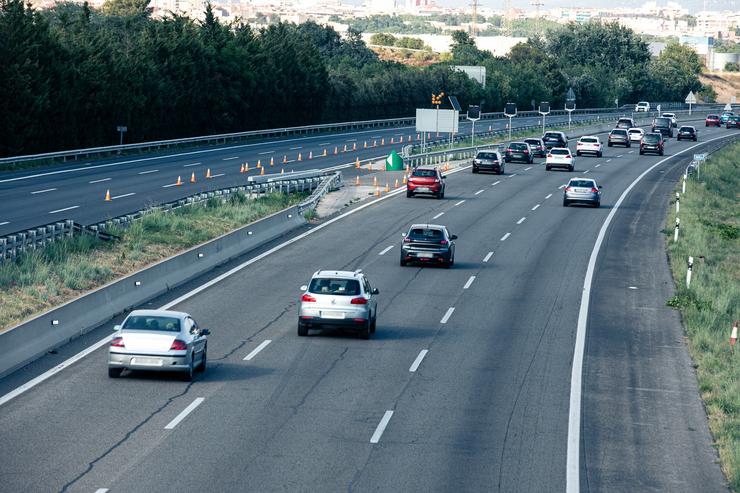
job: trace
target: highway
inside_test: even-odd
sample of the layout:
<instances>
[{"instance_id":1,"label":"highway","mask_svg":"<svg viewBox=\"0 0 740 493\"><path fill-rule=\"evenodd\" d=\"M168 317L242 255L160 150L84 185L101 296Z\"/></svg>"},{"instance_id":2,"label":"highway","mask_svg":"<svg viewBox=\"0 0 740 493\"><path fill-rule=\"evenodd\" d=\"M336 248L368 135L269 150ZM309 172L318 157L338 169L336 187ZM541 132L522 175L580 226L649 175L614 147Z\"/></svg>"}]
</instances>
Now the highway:
<instances>
[{"instance_id":1,"label":"highway","mask_svg":"<svg viewBox=\"0 0 740 493\"><path fill-rule=\"evenodd\" d=\"M304 229L300 240L274 245L272 253L202 290L202 279L147 305L187 311L209 330L209 369L189 385L170 375L133 374L114 381L107 377L105 347L0 406L0 491L148 492L157 491L544 491L630 491L719 492L728 490L718 465L677 314L664 305L673 286L665 259L662 230L668 199L692 152L712 150L737 131L700 128L700 143L668 141L665 156L638 156L638 149L604 148L604 158L577 157L575 172L546 172L543 165L508 164L506 175L471 174L469 168L449 174L444 201L391 194L358 206L325 224ZM368 342L349 334L325 332L299 338L295 332L300 288L316 269L362 269L380 292L378 330ZM454 268L399 267L400 234L413 222L443 223L458 236ZM569 483L571 373L588 261L597 252L584 345L576 483ZM110 334L112 323L0 381L0 395L61 362L89 343ZM562 185L572 176L594 177L603 187L602 208L562 207ZM606 220L612 221L602 237L599 233Z\"/></svg>"},{"instance_id":2,"label":"highway","mask_svg":"<svg viewBox=\"0 0 740 493\"><path fill-rule=\"evenodd\" d=\"M398 152L418 135L412 126L370 129L348 132L263 140L242 144L188 149L164 153L152 153L8 173L0 173L0 193L3 199L0 205L0 236L67 219L89 225L144 208L151 204L167 202L200 192L245 184L245 175L240 173L241 164L248 163L250 170L246 176L255 176L257 162L267 165L265 174L336 167L364 159L385 157L393 148ZM482 120L476 127L476 133L486 133L489 129L503 129L509 120ZM530 117L513 119L513 127L537 124L539 119ZM471 135L470 122L461 122L459 134ZM547 117L547 123L568 122L565 116ZM574 121L594 116L577 114L572 117ZM104 197L109 190L112 201L105 202ZM176 187L178 175L185 184ZM210 168L212 179L205 179ZM189 183L194 173L196 182Z\"/></svg>"}]
</instances>

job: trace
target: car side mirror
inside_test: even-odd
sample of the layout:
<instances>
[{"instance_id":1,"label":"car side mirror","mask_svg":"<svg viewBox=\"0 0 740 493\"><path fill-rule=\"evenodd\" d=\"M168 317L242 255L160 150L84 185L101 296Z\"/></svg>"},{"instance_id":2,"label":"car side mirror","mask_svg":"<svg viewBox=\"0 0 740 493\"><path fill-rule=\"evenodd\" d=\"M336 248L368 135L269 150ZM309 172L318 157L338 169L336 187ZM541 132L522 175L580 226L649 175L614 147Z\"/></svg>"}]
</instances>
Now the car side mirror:
<instances>
[{"instance_id":1,"label":"car side mirror","mask_svg":"<svg viewBox=\"0 0 740 493\"><path fill-rule=\"evenodd\" d=\"M443 176L440 178L445 179L446 179L446 176Z\"/></svg>"},{"instance_id":2,"label":"car side mirror","mask_svg":"<svg viewBox=\"0 0 740 493\"><path fill-rule=\"evenodd\" d=\"M454 240L458 239L458 236L453 234L453 235L450 236L451 241L452 240Z\"/></svg>"},{"instance_id":3,"label":"car side mirror","mask_svg":"<svg viewBox=\"0 0 740 493\"><path fill-rule=\"evenodd\" d=\"M210 330L206 329L202 329L201 328L200 333L202 336L206 336L210 335Z\"/></svg>"},{"instance_id":4,"label":"car side mirror","mask_svg":"<svg viewBox=\"0 0 740 493\"><path fill-rule=\"evenodd\" d=\"M300 285L300 290L303 291L307 291L308 287L307 285L302 285L301 287Z\"/></svg>"},{"instance_id":5,"label":"car side mirror","mask_svg":"<svg viewBox=\"0 0 740 493\"><path fill-rule=\"evenodd\" d=\"M604 187L602 185L598 185L598 189L602 189Z\"/></svg>"},{"instance_id":6,"label":"car side mirror","mask_svg":"<svg viewBox=\"0 0 740 493\"><path fill-rule=\"evenodd\" d=\"M379 290L377 288L373 288L371 292L374 296L375 295L379 294Z\"/></svg>"},{"instance_id":7,"label":"car side mirror","mask_svg":"<svg viewBox=\"0 0 740 493\"><path fill-rule=\"evenodd\" d=\"M114 325L114 331L120 331L121 329L121 325Z\"/></svg>"},{"instance_id":8,"label":"car side mirror","mask_svg":"<svg viewBox=\"0 0 740 493\"><path fill-rule=\"evenodd\" d=\"M406 237L406 233L404 232L405 233L401 233L402 238L403 237Z\"/></svg>"}]
</instances>

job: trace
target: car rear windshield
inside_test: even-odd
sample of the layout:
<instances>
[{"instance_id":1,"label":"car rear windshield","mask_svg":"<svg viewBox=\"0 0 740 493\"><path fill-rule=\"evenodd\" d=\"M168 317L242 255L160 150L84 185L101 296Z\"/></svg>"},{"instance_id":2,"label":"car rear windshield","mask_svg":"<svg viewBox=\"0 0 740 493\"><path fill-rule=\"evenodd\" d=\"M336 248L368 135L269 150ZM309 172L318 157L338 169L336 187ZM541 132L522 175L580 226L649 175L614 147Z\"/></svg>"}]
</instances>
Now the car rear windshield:
<instances>
[{"instance_id":1,"label":"car rear windshield","mask_svg":"<svg viewBox=\"0 0 740 493\"><path fill-rule=\"evenodd\" d=\"M477 158L480 159L493 160L497 160L498 156L494 153L490 152L480 152L482 153L478 153Z\"/></svg>"},{"instance_id":2,"label":"car rear windshield","mask_svg":"<svg viewBox=\"0 0 740 493\"><path fill-rule=\"evenodd\" d=\"M538 139L525 139L525 142L531 145L540 146L541 144L540 140Z\"/></svg>"},{"instance_id":3,"label":"car rear windshield","mask_svg":"<svg viewBox=\"0 0 740 493\"><path fill-rule=\"evenodd\" d=\"M629 133L633 133L638 134L643 132L639 129L631 129L630 128Z\"/></svg>"},{"instance_id":4,"label":"car rear windshield","mask_svg":"<svg viewBox=\"0 0 740 493\"><path fill-rule=\"evenodd\" d=\"M661 117L655 119L655 126L670 126L672 123L670 118L665 118Z\"/></svg>"},{"instance_id":5,"label":"car rear windshield","mask_svg":"<svg viewBox=\"0 0 740 493\"><path fill-rule=\"evenodd\" d=\"M527 148L527 144L523 143L513 143L508 146L512 149L517 150L526 150Z\"/></svg>"},{"instance_id":6,"label":"car rear windshield","mask_svg":"<svg viewBox=\"0 0 740 493\"><path fill-rule=\"evenodd\" d=\"M570 151L567 149L562 149L556 148L551 150L551 154L556 155L566 155L570 154Z\"/></svg>"},{"instance_id":7,"label":"car rear windshield","mask_svg":"<svg viewBox=\"0 0 740 493\"><path fill-rule=\"evenodd\" d=\"M695 130L691 127L685 126L686 127L682 127L678 130L681 132L692 132Z\"/></svg>"},{"instance_id":8,"label":"car rear windshield","mask_svg":"<svg viewBox=\"0 0 740 493\"><path fill-rule=\"evenodd\" d=\"M180 332L180 320L172 317L152 316L132 316L127 319L122 328L124 330L144 330L170 332Z\"/></svg>"},{"instance_id":9,"label":"car rear windshield","mask_svg":"<svg viewBox=\"0 0 740 493\"><path fill-rule=\"evenodd\" d=\"M319 294L338 295L355 296L360 294L360 284L358 280L352 279L330 278L315 278L310 281L309 292Z\"/></svg>"},{"instance_id":10,"label":"car rear windshield","mask_svg":"<svg viewBox=\"0 0 740 493\"><path fill-rule=\"evenodd\" d=\"M618 130L614 130L610 133L613 135L627 135L627 131L626 130L622 130L616 129Z\"/></svg>"},{"instance_id":11,"label":"car rear windshield","mask_svg":"<svg viewBox=\"0 0 740 493\"><path fill-rule=\"evenodd\" d=\"M588 143L596 143L599 141L595 138L591 137L584 137L580 139L581 142Z\"/></svg>"},{"instance_id":12,"label":"car rear windshield","mask_svg":"<svg viewBox=\"0 0 740 493\"><path fill-rule=\"evenodd\" d=\"M409 232L408 237L412 240L440 240L444 238L444 234L442 230L427 228L414 228Z\"/></svg>"},{"instance_id":13,"label":"car rear windshield","mask_svg":"<svg viewBox=\"0 0 740 493\"><path fill-rule=\"evenodd\" d=\"M556 133L547 133L544 135L544 139L554 139L559 140L561 137L561 135Z\"/></svg>"},{"instance_id":14,"label":"car rear windshield","mask_svg":"<svg viewBox=\"0 0 740 493\"><path fill-rule=\"evenodd\" d=\"M708 114L707 119L712 120L719 119L719 115L709 115Z\"/></svg>"},{"instance_id":15,"label":"car rear windshield","mask_svg":"<svg viewBox=\"0 0 740 493\"><path fill-rule=\"evenodd\" d=\"M414 170L412 175L416 177L436 177L436 172L435 170L425 169L418 169Z\"/></svg>"},{"instance_id":16,"label":"car rear windshield","mask_svg":"<svg viewBox=\"0 0 740 493\"><path fill-rule=\"evenodd\" d=\"M593 187L594 183L592 181L588 180L572 180L569 182L569 186L574 187Z\"/></svg>"},{"instance_id":17,"label":"car rear windshield","mask_svg":"<svg viewBox=\"0 0 740 493\"><path fill-rule=\"evenodd\" d=\"M618 120L618 124L629 124L631 127L633 123L631 119L624 119L624 118Z\"/></svg>"},{"instance_id":18,"label":"car rear windshield","mask_svg":"<svg viewBox=\"0 0 740 493\"><path fill-rule=\"evenodd\" d=\"M651 134L646 134L643 138L644 141L648 143L656 143L660 141L660 137L659 135Z\"/></svg>"}]
</instances>

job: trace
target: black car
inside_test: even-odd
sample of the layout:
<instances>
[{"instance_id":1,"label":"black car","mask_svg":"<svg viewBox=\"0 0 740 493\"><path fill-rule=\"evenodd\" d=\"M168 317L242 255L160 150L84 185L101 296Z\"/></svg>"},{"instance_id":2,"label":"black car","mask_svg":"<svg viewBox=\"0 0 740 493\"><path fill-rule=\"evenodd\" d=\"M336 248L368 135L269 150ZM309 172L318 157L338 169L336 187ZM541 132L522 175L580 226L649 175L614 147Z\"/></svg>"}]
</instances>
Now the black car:
<instances>
[{"instance_id":1,"label":"black car","mask_svg":"<svg viewBox=\"0 0 740 493\"><path fill-rule=\"evenodd\" d=\"M740 116L736 115L732 116L729 116L726 123L726 127L727 129L732 128L740 128Z\"/></svg>"},{"instance_id":2,"label":"black car","mask_svg":"<svg viewBox=\"0 0 740 493\"><path fill-rule=\"evenodd\" d=\"M544 142L541 138L527 138L523 141L530 145L530 149L532 150L534 157L539 157L544 158L547 154L547 149Z\"/></svg>"},{"instance_id":3,"label":"black car","mask_svg":"<svg viewBox=\"0 0 740 493\"><path fill-rule=\"evenodd\" d=\"M683 126L679 128L677 135L677 141L684 140L690 140L697 141L698 133L694 126Z\"/></svg>"},{"instance_id":4,"label":"black car","mask_svg":"<svg viewBox=\"0 0 740 493\"><path fill-rule=\"evenodd\" d=\"M453 240L457 239L457 235L450 235L446 227L441 225L419 224L413 224L407 233L403 233L403 240L400 257L400 265L404 266L412 262L441 264L448 268L454 264L455 245Z\"/></svg>"},{"instance_id":5,"label":"black car","mask_svg":"<svg viewBox=\"0 0 740 493\"><path fill-rule=\"evenodd\" d=\"M656 133L660 133L665 136L669 137L673 137L673 126L672 119L667 117L658 117L654 119L652 126L652 132Z\"/></svg>"},{"instance_id":6,"label":"black car","mask_svg":"<svg viewBox=\"0 0 740 493\"><path fill-rule=\"evenodd\" d=\"M624 129L614 129L609 133L607 143L609 148L615 145L622 145L626 147L631 147L631 142L628 131Z\"/></svg>"},{"instance_id":7,"label":"black car","mask_svg":"<svg viewBox=\"0 0 740 493\"><path fill-rule=\"evenodd\" d=\"M649 152L652 153L656 153L660 155L664 155L664 144L665 142L662 133L646 133L643 137L640 143L640 149L639 154L642 155Z\"/></svg>"},{"instance_id":8,"label":"black car","mask_svg":"<svg viewBox=\"0 0 740 493\"><path fill-rule=\"evenodd\" d=\"M542 138L545 144L546 148L548 150L554 147L568 147L568 140L563 132L553 131L549 131L544 134Z\"/></svg>"},{"instance_id":9,"label":"black car","mask_svg":"<svg viewBox=\"0 0 740 493\"><path fill-rule=\"evenodd\" d=\"M483 150L478 152L473 160L472 167L472 173L478 173L481 171L490 171L499 174L503 174L505 170L505 165L501 155L498 151L488 150Z\"/></svg>"},{"instance_id":10,"label":"black car","mask_svg":"<svg viewBox=\"0 0 740 493\"><path fill-rule=\"evenodd\" d=\"M534 158L533 154L528 144L524 142L512 142L507 147L505 151L505 160L507 163L515 160L529 164L533 162Z\"/></svg>"}]
</instances>

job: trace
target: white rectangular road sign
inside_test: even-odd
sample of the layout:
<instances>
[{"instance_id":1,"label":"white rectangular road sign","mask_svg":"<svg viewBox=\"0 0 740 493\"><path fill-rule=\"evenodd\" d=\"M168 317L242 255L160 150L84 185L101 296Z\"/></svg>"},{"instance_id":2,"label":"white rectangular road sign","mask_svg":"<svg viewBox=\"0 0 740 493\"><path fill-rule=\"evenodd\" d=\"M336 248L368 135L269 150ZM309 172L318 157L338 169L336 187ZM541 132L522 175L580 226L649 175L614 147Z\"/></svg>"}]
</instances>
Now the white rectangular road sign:
<instances>
[{"instance_id":1,"label":"white rectangular road sign","mask_svg":"<svg viewBox=\"0 0 740 493\"><path fill-rule=\"evenodd\" d=\"M705 161L706 159L706 153L703 153L699 154L694 154L693 158L694 158L695 161Z\"/></svg>"},{"instance_id":2,"label":"white rectangular road sign","mask_svg":"<svg viewBox=\"0 0 740 493\"><path fill-rule=\"evenodd\" d=\"M416 132L435 132L454 133L458 132L459 115L458 111L453 110L420 109L416 108Z\"/></svg>"}]
</instances>

